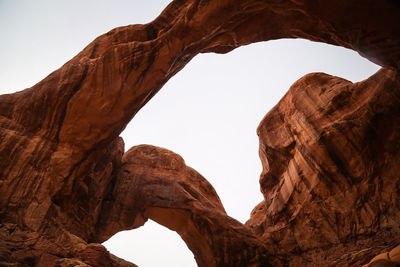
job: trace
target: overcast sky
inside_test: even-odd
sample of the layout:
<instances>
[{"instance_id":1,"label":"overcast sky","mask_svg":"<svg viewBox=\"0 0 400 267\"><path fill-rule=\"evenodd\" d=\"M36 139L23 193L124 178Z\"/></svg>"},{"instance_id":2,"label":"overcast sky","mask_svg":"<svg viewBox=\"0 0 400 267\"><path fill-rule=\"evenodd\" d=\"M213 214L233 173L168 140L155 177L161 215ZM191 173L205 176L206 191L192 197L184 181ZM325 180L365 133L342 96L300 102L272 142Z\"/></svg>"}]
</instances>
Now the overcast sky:
<instances>
[{"instance_id":1,"label":"overcast sky","mask_svg":"<svg viewBox=\"0 0 400 267\"><path fill-rule=\"evenodd\" d=\"M309 72L324 72L356 82L366 78L378 70L378 66L362 58L356 53L343 48L301 40L280 40L254 44L237 49L225 55L207 54L198 55L179 73L168 82L164 87L135 117L122 134L127 150L132 146L140 144L151 144L169 149L181 155L189 166L194 168L210 181L219 195L229 215L242 222L247 220L253 207L262 200L258 182L262 167L258 155L258 141L256 129L263 116L274 106L296 80ZM118 26L148 22L154 19L170 1L154 0L120 0L116 1L82 0L55 1L47 0L0 0L0 93L9 93L31 87L74 56L96 37ZM132 231L119 233L103 244L113 253L142 267L167 266L181 267L196 266L192 254L177 234L151 221L143 227Z\"/></svg>"}]
</instances>

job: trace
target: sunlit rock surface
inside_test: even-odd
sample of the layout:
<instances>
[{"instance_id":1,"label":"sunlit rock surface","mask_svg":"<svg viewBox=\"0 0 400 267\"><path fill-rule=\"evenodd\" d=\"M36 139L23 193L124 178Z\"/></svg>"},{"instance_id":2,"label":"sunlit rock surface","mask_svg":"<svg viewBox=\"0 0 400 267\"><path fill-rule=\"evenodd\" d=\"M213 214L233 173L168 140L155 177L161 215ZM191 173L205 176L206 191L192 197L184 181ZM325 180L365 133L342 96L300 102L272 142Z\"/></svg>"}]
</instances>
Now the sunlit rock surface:
<instances>
[{"instance_id":1,"label":"sunlit rock surface","mask_svg":"<svg viewBox=\"0 0 400 267\"><path fill-rule=\"evenodd\" d=\"M211 1L173 1L157 19L147 25L133 25L117 28L97 38L75 57L33 87L14 94L0 96L0 264L26 266L135 266L111 255L99 244L116 232L137 227L150 218L178 232L196 256L199 266L226 266L343 265L366 264L376 255L398 246L399 203L399 109L400 25L397 20L400 9L397 1L255 1ZM323 74L311 74L296 82L285 97L264 119L259 127L260 153L264 168L260 182L265 199L253 212L249 221L244 225L228 217L211 185L201 176L185 165L179 156L163 149L147 146L135 147L124 155L123 142L118 136L138 110L175 74L199 53L210 52L224 53L242 45L280 38L299 38L343 46L352 49L385 68L364 82L355 84Z\"/></svg>"}]
</instances>

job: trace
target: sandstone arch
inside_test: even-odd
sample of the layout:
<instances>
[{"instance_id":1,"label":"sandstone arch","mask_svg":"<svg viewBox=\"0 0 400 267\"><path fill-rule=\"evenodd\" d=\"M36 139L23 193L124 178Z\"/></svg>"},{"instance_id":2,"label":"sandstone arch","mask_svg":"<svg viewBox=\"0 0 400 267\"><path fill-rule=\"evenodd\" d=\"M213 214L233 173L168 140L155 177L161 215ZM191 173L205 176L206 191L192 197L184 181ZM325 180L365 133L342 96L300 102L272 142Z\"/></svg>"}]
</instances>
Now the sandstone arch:
<instances>
[{"instance_id":1,"label":"sandstone arch","mask_svg":"<svg viewBox=\"0 0 400 267\"><path fill-rule=\"evenodd\" d=\"M390 125L381 145L369 147L376 153L372 158L382 155L387 162L394 162L399 152L391 148L396 145L397 115L398 70L400 66L400 26L398 22L399 6L396 1L277 1L238 1L178 0L171 3L157 19L147 25L132 25L115 29L98 38L65 65L31 88L15 94L0 96L1 153L0 170L1 174L0 191L0 236L1 260L10 263L14 262L42 266L78 258L89 264L98 264L101 256L105 264L122 266L128 264L114 258L98 247L88 246L88 242L102 240L106 235L101 231L102 215L113 188L121 164L123 147L118 135L138 110L177 72L196 54L207 52L225 53L239 46L255 42L281 38L302 38L348 47L386 68L363 85L382 88L393 93L389 110L375 108L371 111L377 113L368 121L369 129ZM253 216L263 218L248 223L260 239L250 234L249 240L265 242L268 252L261 252L271 256L270 261L284 264L286 256L275 246L267 244L285 239L285 233L277 231L277 238L267 231L271 214L264 211L268 206L260 205ZM281 175L293 155L297 143L264 151L267 157L276 157L277 165L265 167L265 172L271 171L272 183L262 184L264 191L279 190L276 186L283 182ZM397 194L392 191L393 187L385 189L382 179L378 178L374 193L382 199L392 199L386 203L390 208L380 208L378 214L384 213L388 234L398 233L396 226L398 219ZM358 179L357 183L379 177L380 168L375 168L372 172ZM348 96L339 94L335 101L349 105L353 90ZM323 254L313 250L313 262L323 261ZM389 177L398 177L399 169L391 165ZM380 229L372 227L372 231L364 234L373 238ZM271 141L269 136L259 135L265 144ZM232 259L228 258L225 265L234 266ZM157 214L151 209L146 214L153 217ZM362 262L364 258L357 256L353 262ZM343 160L339 158L334 163L338 167ZM328 85L334 87L335 78ZM349 185L354 186L355 182L350 179ZM337 244L346 244L346 238ZM377 249L371 249L370 254L375 253ZM365 155L360 153L362 162ZM372 208L371 215L377 214Z\"/></svg>"},{"instance_id":2,"label":"sandstone arch","mask_svg":"<svg viewBox=\"0 0 400 267\"><path fill-rule=\"evenodd\" d=\"M110 205L105 205L102 211L96 235L101 239L95 242L107 239L118 231L139 227L149 218L180 234L194 255L199 266L245 265L250 266L267 266L267 258L266 247L253 236L251 229L227 215L213 187L198 173L186 165L180 156L168 150L147 145L143 145L132 148L124 154L121 167L115 178L115 183L111 194Z\"/></svg>"}]
</instances>

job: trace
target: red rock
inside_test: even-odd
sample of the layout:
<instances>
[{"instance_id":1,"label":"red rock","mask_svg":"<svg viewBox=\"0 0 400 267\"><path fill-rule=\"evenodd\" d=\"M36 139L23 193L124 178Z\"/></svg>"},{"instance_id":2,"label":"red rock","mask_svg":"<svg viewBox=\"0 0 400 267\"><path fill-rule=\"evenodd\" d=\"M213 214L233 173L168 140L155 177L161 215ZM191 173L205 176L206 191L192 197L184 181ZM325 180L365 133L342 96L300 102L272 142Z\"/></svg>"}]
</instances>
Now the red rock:
<instances>
[{"instance_id":1,"label":"red rock","mask_svg":"<svg viewBox=\"0 0 400 267\"><path fill-rule=\"evenodd\" d=\"M343 79L320 73L309 74L295 83L277 106L266 115L258 129L260 144L260 155L263 165L263 172L260 179L261 188L265 199L253 212L251 219L247 222L267 244L275 244L274 253L292 265L324 265L329 263L333 265L358 264L365 263L365 258L379 253L383 247L391 248L398 243L400 214L399 198L400 180L399 172L400 104L400 79L397 71L383 69L363 82L353 84Z\"/></svg>"},{"instance_id":2,"label":"red rock","mask_svg":"<svg viewBox=\"0 0 400 267\"><path fill-rule=\"evenodd\" d=\"M266 249L265 245L254 236L250 228L231 218L227 215L213 187L201 175L191 168L186 166L183 159L178 155L168 150L147 145L143 145L132 148L124 154L121 167L114 180L115 181L110 198L103 207L96 235L101 239L93 241L102 242L121 230L136 228L143 225L145 221L149 218L165 226L179 234L194 254L199 266L232 266L236 265L247 266L268 266Z\"/></svg>"},{"instance_id":3,"label":"red rock","mask_svg":"<svg viewBox=\"0 0 400 267\"><path fill-rule=\"evenodd\" d=\"M383 266L381 267L388 266L398 266L400 263L400 246L396 247L390 251L386 251L376 256L367 264L362 267L376 267Z\"/></svg>"},{"instance_id":4,"label":"red rock","mask_svg":"<svg viewBox=\"0 0 400 267\"><path fill-rule=\"evenodd\" d=\"M2 264L75 266L84 265L100 266L101 262L114 266L129 266L92 242L101 242L117 231L137 227L148 217L178 231L196 256L199 265L224 266L266 265L266 256L276 266L284 264L345 264L366 263L381 250L379 243L389 247L397 244L399 199L398 136L398 99L400 56L400 26L398 19L400 8L396 1L331 1L319 2L307 0L291 1L214 1L176 0L154 21L145 25L133 25L117 28L97 38L75 57L33 87L14 94L0 96L0 260ZM300 38L348 47L386 68L363 83L352 84L339 78L314 73L299 80L275 109L267 115L260 126L261 158L265 167L260 182L266 201L258 206L246 226L226 216L216 194L204 179L184 165L177 155L159 149L137 148L125 155L122 167L123 146L119 134L140 108L175 74L199 53L210 52L224 53L242 45L280 38ZM158 190L138 192L143 199L136 199L127 193L138 175L163 183L157 186L141 183L142 190ZM139 164L150 169L136 169L132 176L124 176L122 170L127 166L138 165L137 160L154 156L153 167L146 161ZM170 192L180 200L169 207L157 198L168 198ZM175 182L169 172L177 172L180 183L179 191L169 191ZM198 245L193 243L193 235L204 241ZM146 172L160 177L145 176ZM104 219L107 212L113 216Z\"/></svg>"}]
</instances>

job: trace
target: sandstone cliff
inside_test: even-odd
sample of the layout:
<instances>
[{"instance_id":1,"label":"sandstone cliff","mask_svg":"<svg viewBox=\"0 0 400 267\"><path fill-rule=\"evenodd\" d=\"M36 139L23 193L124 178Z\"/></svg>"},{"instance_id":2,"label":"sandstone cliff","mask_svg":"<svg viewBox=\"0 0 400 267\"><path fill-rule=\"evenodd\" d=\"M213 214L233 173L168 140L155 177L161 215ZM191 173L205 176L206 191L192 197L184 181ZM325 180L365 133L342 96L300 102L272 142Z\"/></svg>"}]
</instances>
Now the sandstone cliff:
<instances>
[{"instance_id":1,"label":"sandstone cliff","mask_svg":"<svg viewBox=\"0 0 400 267\"><path fill-rule=\"evenodd\" d=\"M365 259L377 254L384 248L390 249L399 244L399 191L400 187L399 166L400 92L400 80L397 71L383 69L363 82L353 84L346 80L321 73L313 73L302 78L293 85L283 99L265 116L258 129L260 144L260 157L264 166L260 181L265 200L253 210L251 219L247 222L273 249L273 253L291 265L303 266L309 263L320 265L327 262L333 265L360 264L365 263Z\"/></svg>"},{"instance_id":2,"label":"sandstone cliff","mask_svg":"<svg viewBox=\"0 0 400 267\"><path fill-rule=\"evenodd\" d=\"M400 25L398 21L400 7L397 1L313 1L303 0L293 1L175 0L152 23L117 28L97 38L75 57L33 87L14 94L0 96L0 264L8 266L121 266L135 266L110 254L99 244L118 231L139 227L148 217L178 232L195 255L199 266L228 266L343 265L366 264L377 254L394 248L399 242L399 119ZM264 169L260 181L265 200L257 206L248 222L244 225L227 216L212 186L196 172L185 165L181 158L169 151L149 146L135 147L124 154L123 142L118 136L137 111L175 74L199 53L211 52L226 53L239 46L278 38L302 38L348 47L384 67L380 72L363 82L354 84L339 78L321 74L311 74L297 81L276 107L264 119L259 126L260 154Z\"/></svg>"}]
</instances>

